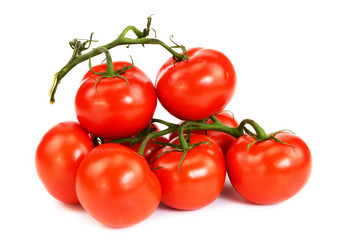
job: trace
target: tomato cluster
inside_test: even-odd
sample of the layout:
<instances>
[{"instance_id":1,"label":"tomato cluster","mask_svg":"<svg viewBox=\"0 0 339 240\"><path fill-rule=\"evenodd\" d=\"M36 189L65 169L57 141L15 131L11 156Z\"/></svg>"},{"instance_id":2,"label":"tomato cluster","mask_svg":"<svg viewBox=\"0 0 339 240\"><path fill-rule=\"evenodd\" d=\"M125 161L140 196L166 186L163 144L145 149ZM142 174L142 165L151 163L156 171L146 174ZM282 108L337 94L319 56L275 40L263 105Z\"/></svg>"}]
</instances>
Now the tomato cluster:
<instances>
[{"instance_id":1,"label":"tomato cluster","mask_svg":"<svg viewBox=\"0 0 339 240\"><path fill-rule=\"evenodd\" d=\"M152 122L158 99L165 109L184 123L190 121L212 125L214 121L208 118L214 115L218 122L231 128L238 128L239 124L230 113L223 111L235 92L236 77L232 62L222 53L213 49L194 48L187 51L188 58L184 61L176 61L172 57L158 71L155 87L145 73L135 66L126 62L114 62L114 69L126 69L113 77L103 77L99 74L107 71L107 64L98 65L86 73L76 94L75 107L78 122L63 122L50 129L43 137L36 151L36 168L39 176L46 189L54 198L65 203L80 204L95 219L108 227L128 227L146 219L157 209L160 202L175 209L192 210L207 206L217 198L223 189L227 172L231 182L237 192L247 200L259 204L270 204L283 201L293 196L305 185L311 170L311 156L307 145L298 137L288 132L281 132L271 135L265 139L258 139L252 134L245 134L235 137L224 132L208 129L186 130L182 132L173 131L167 136L159 136L146 142L140 142L151 134L160 131L158 126ZM140 140L135 142L115 143L124 138ZM144 151L139 154L141 147Z\"/></svg>"}]
</instances>

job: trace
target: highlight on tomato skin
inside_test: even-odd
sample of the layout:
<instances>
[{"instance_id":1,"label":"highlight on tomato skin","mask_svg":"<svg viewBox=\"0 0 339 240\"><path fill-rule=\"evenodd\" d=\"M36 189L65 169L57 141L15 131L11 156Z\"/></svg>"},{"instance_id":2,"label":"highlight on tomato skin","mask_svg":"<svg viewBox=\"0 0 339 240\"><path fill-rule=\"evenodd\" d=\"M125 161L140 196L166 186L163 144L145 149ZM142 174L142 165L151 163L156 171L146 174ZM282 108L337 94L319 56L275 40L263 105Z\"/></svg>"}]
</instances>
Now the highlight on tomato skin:
<instances>
[{"instance_id":1,"label":"highlight on tomato skin","mask_svg":"<svg viewBox=\"0 0 339 240\"><path fill-rule=\"evenodd\" d=\"M285 143L281 143L273 140L268 140L251 145L247 151L248 145L256 140L248 135L244 135L237 139L233 145L229 149L226 159L226 165L230 181L234 188L242 197L251 202L257 204L273 204L285 201L297 194L306 184L311 174L312 162L311 154L309 148L303 140L294 134L287 132L280 132L274 136Z\"/></svg>"},{"instance_id":2,"label":"highlight on tomato skin","mask_svg":"<svg viewBox=\"0 0 339 240\"><path fill-rule=\"evenodd\" d=\"M231 100L234 94L236 85L236 76L234 68L230 60L222 53L216 50L200 48L196 48L187 50L188 60L179 62L173 64L173 59L169 59L159 70L156 79L156 90L158 98L163 107L171 114L177 118L183 120L200 120L216 114L224 109Z\"/></svg>"},{"instance_id":3,"label":"highlight on tomato skin","mask_svg":"<svg viewBox=\"0 0 339 240\"><path fill-rule=\"evenodd\" d=\"M225 162L223 154L219 146L212 140L206 136L191 134L191 144L202 142L210 142L210 144L202 144L189 150L183 160L179 170L178 170L183 152L175 151L172 147L168 146L157 151L152 157L150 161L150 165L160 182L162 190L162 203L172 208L183 210L196 210L211 204L220 194L224 186L226 174ZM179 141L177 137L170 142L178 145Z\"/></svg>"},{"instance_id":4,"label":"highlight on tomato skin","mask_svg":"<svg viewBox=\"0 0 339 240\"><path fill-rule=\"evenodd\" d=\"M45 133L40 142L37 148L35 156L35 163L37 172L40 179L48 192L56 199L65 203L78 204L79 202L75 189L75 183L76 173L80 164L83 159L94 147L91 139L87 132L76 122L69 121L62 122L54 126Z\"/></svg>"},{"instance_id":5,"label":"highlight on tomato skin","mask_svg":"<svg viewBox=\"0 0 339 240\"><path fill-rule=\"evenodd\" d=\"M150 217L157 208L160 202L161 196L161 189L160 184L155 174L151 171L147 162L144 158L129 148L119 144L107 143L99 146L94 149L85 157L78 170L76 181L76 190L80 203L89 214L99 222L109 227L115 228L128 227L136 224Z\"/></svg>"}]
</instances>

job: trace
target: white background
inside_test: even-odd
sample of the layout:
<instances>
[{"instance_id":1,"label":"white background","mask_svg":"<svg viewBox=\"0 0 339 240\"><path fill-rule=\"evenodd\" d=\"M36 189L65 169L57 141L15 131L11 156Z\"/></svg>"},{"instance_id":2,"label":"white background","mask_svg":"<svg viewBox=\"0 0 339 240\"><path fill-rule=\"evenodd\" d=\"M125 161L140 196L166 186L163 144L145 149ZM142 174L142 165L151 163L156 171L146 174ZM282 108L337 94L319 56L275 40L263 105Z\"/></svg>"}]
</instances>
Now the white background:
<instances>
[{"instance_id":1,"label":"white background","mask_svg":"<svg viewBox=\"0 0 339 240\"><path fill-rule=\"evenodd\" d=\"M2 2L0 18L1 26L0 48L1 73L0 100L1 125L0 190L0 239L195 239L308 239L339 239L338 225L339 207L338 186L339 158L338 115L339 47L339 8L336 1L224 1L102 1L19 1ZM140 29L145 27L147 17L154 13L152 26L156 29L158 38L171 45L168 37L173 34L176 42L189 48L198 46L216 49L225 53L234 64L238 79L236 94L227 108L233 112L238 121L248 117L254 119L269 132L288 128L304 139L309 146L313 156L313 168L311 178L303 190L290 200L276 205L264 206L253 205L243 200L227 183L220 197L212 205L196 211L176 211L162 206L147 220L130 228L120 229L108 229L94 220L79 206L71 206L60 203L48 195L36 174L34 162L35 149L43 134L57 122L75 119L73 103L78 84L88 67L85 63L74 68L63 80L57 92L55 104L49 105L48 92L54 74L66 64L72 52L68 42L74 38L88 38L91 32L95 33L93 38L101 41L93 46L111 42L127 25L134 25ZM170 54L159 46L132 46L128 49L119 46L111 51L114 60L129 60L129 55L133 56L135 64L146 72L153 81L157 71ZM155 117L176 121L158 105ZM102 55L94 60L97 64L103 59Z\"/></svg>"}]
</instances>

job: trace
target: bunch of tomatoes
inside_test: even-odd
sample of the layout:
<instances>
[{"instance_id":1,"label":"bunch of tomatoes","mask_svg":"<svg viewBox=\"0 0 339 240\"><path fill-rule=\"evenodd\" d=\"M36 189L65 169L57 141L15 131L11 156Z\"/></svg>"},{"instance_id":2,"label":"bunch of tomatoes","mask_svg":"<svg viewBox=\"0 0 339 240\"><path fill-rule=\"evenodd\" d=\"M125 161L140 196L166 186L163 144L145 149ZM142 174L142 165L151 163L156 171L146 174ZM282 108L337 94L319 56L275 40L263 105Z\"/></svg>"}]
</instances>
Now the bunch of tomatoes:
<instances>
[{"instance_id":1,"label":"bunch of tomatoes","mask_svg":"<svg viewBox=\"0 0 339 240\"><path fill-rule=\"evenodd\" d=\"M258 204L271 204L281 202L293 196L306 184L311 172L311 154L306 144L298 136L286 131L281 131L267 135L259 131L256 135L236 121L230 113L223 111L233 96L236 84L236 77L233 65L224 54L216 50L200 48L193 48L186 51L187 59L181 61L171 58L160 68L156 77L155 86L143 71L129 62L112 62L107 55L107 62L93 67L85 75L76 94L75 107L78 122L62 122L51 128L43 137L36 150L36 169L41 180L48 192L59 201L72 204L80 204L95 219L108 227L127 227L138 223L149 217L158 207L160 202L172 208L184 210L194 210L207 206L217 198L223 189L227 173L234 188L243 197L249 201ZM157 98L168 112L183 122L175 124L153 119L157 104ZM229 134L212 127L216 124L233 129ZM159 129L158 123L163 123L168 127L165 131ZM189 130L193 125L197 128ZM179 128L185 125L187 129ZM150 135L155 138L147 139Z\"/></svg>"}]
</instances>

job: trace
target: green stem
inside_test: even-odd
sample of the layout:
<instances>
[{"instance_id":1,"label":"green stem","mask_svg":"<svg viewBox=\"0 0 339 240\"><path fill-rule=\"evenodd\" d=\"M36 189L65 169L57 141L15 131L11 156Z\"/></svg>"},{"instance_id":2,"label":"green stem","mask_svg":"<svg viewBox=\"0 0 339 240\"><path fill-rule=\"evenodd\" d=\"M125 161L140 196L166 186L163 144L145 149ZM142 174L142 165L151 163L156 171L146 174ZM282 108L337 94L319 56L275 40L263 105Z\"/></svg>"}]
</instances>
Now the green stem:
<instances>
[{"instance_id":1,"label":"green stem","mask_svg":"<svg viewBox=\"0 0 339 240\"><path fill-rule=\"evenodd\" d=\"M114 143L129 143L134 144L140 142L145 138L143 137L135 137L131 138L123 138L111 141L109 142Z\"/></svg>"},{"instance_id":2,"label":"green stem","mask_svg":"<svg viewBox=\"0 0 339 240\"><path fill-rule=\"evenodd\" d=\"M213 123L208 123L191 121L187 121L182 124L182 127L186 129L184 130L209 130L220 131L228 134L234 137L235 138L237 138L243 135L243 128L238 127L232 128L227 126L223 124L214 116L211 117Z\"/></svg>"},{"instance_id":3,"label":"green stem","mask_svg":"<svg viewBox=\"0 0 339 240\"><path fill-rule=\"evenodd\" d=\"M168 134L175 131L174 130L178 128L174 128L170 127L166 129L161 131L152 132L145 136L142 141L138 152L142 157L144 152L144 151L146 147L148 141L155 138Z\"/></svg>"},{"instance_id":4,"label":"green stem","mask_svg":"<svg viewBox=\"0 0 339 240\"><path fill-rule=\"evenodd\" d=\"M185 149L186 149L188 148L188 144L185 138L184 134L185 124L181 124L179 127L178 132L179 142L180 140L180 145Z\"/></svg>"},{"instance_id":5,"label":"green stem","mask_svg":"<svg viewBox=\"0 0 339 240\"><path fill-rule=\"evenodd\" d=\"M120 35L119 37L125 38L126 34L130 31L134 31L132 32L139 38L144 38L145 36L146 35L134 26L129 26L127 27L126 27Z\"/></svg>"},{"instance_id":6,"label":"green stem","mask_svg":"<svg viewBox=\"0 0 339 240\"><path fill-rule=\"evenodd\" d=\"M244 130L246 124L248 124L252 126L256 133L256 135L258 139L264 139L268 138L268 136L262 127L257 123L253 120L249 119L245 119L240 123L238 128L242 131Z\"/></svg>"},{"instance_id":7,"label":"green stem","mask_svg":"<svg viewBox=\"0 0 339 240\"><path fill-rule=\"evenodd\" d=\"M101 50L106 56L106 61L107 69L106 71L108 76L113 76L115 74L114 67L113 63L112 58L109 52L106 48L101 48Z\"/></svg>"},{"instance_id":8,"label":"green stem","mask_svg":"<svg viewBox=\"0 0 339 240\"><path fill-rule=\"evenodd\" d=\"M152 123L156 122L164 125L168 127L175 128L175 127L179 127L179 125L177 124L171 123L161 119L154 119L156 118L152 119Z\"/></svg>"},{"instance_id":9,"label":"green stem","mask_svg":"<svg viewBox=\"0 0 339 240\"><path fill-rule=\"evenodd\" d=\"M209 130L220 131L229 134L235 138L239 138L241 136L245 134L245 125L249 124L253 127L256 132L256 137L259 139L266 139L269 137L262 128L254 121L250 119L246 119L241 122L238 127L231 128L225 125L218 120L215 116L210 116L213 123L209 123L198 121L186 121L179 125L175 124L159 119L153 119L152 122L157 122L167 126L167 129L160 131L150 133L145 136L130 138L119 139L112 142L118 143L125 142L135 143L142 142L138 152L142 156L148 141L155 138L174 132L178 132L180 142L182 149L187 149L189 146L184 136L184 131L199 130Z\"/></svg>"},{"instance_id":10,"label":"green stem","mask_svg":"<svg viewBox=\"0 0 339 240\"><path fill-rule=\"evenodd\" d=\"M97 73L93 71L91 64L91 55L88 60L89 60L89 67L91 71L95 74L96 74L107 77L111 77L115 76L114 66L113 63L112 58L109 52L106 48L102 47L98 47L97 50L105 54L106 58L106 63L107 70L106 68L106 73Z\"/></svg>"},{"instance_id":11,"label":"green stem","mask_svg":"<svg viewBox=\"0 0 339 240\"><path fill-rule=\"evenodd\" d=\"M58 72L55 75L49 92L50 98L50 103L55 103L55 94L58 86L64 76L72 69L77 65L87 60L91 57L97 56L102 53L101 48L111 49L115 47L120 45L151 44L155 44L159 45L163 47L172 54L177 61L181 61L185 59L185 56L175 51L169 46L163 42L155 38L145 38L148 36L150 29L151 17L148 17L147 28L145 28L143 32L139 30L133 26L129 26L124 29L117 39L107 44L100 47L96 48L89 52L85 54L81 54L82 48L81 49L82 43L79 41L74 44L74 50L71 58L67 64ZM125 37L130 30L138 37L135 39L131 39Z\"/></svg>"}]
</instances>

